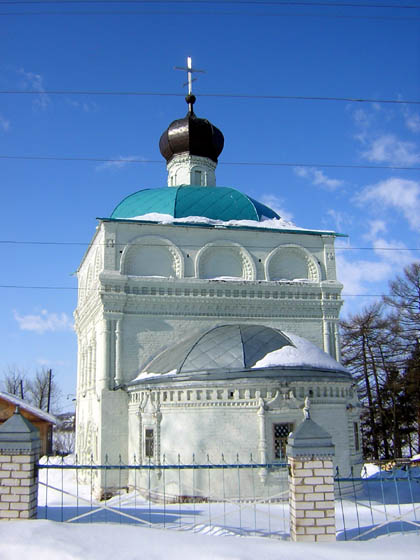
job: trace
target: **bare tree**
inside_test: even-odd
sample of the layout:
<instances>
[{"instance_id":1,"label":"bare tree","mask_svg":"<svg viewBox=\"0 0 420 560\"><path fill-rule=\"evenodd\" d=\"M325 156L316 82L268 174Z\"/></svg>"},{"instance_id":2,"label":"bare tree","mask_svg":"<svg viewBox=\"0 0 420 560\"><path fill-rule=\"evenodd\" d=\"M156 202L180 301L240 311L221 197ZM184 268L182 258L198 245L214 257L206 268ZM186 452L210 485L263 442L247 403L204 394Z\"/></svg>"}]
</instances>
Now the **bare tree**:
<instances>
[{"instance_id":1,"label":"bare tree","mask_svg":"<svg viewBox=\"0 0 420 560\"><path fill-rule=\"evenodd\" d=\"M401 326L402 336L409 344L412 350L420 341L420 262L415 262L405 268L402 276L398 276L390 284L390 295L383 298L385 303L394 310L396 318Z\"/></svg>"},{"instance_id":2,"label":"bare tree","mask_svg":"<svg viewBox=\"0 0 420 560\"><path fill-rule=\"evenodd\" d=\"M27 396L28 388L28 381L26 371L16 366L8 366L7 370L3 373L3 386L5 391L13 395L15 395L23 399Z\"/></svg>"},{"instance_id":3,"label":"bare tree","mask_svg":"<svg viewBox=\"0 0 420 560\"><path fill-rule=\"evenodd\" d=\"M343 362L352 372L358 384L360 396L364 405L362 429L364 448L366 456L372 454L375 459L382 457L387 459L396 454L401 456L401 432L399 423L401 419L400 415L396 416L397 404L400 400L401 386L401 375L406 361L401 356L401 342L399 324L385 314L382 303L375 303L342 323L343 345Z\"/></svg>"},{"instance_id":4,"label":"bare tree","mask_svg":"<svg viewBox=\"0 0 420 560\"><path fill-rule=\"evenodd\" d=\"M50 370L43 368L36 372L34 378L29 383L29 402L42 410L50 412L58 412L60 407L60 401L62 397L62 394L54 378L54 374Z\"/></svg>"}]
</instances>

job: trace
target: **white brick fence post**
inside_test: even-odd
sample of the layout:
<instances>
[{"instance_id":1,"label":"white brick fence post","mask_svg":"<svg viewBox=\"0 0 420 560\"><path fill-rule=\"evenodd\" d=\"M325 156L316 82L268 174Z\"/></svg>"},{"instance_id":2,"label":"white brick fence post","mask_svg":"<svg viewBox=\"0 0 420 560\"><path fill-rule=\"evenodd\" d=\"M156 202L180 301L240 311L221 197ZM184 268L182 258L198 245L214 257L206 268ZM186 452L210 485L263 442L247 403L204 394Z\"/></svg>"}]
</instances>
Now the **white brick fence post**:
<instances>
[{"instance_id":1,"label":"white brick fence post","mask_svg":"<svg viewBox=\"0 0 420 560\"><path fill-rule=\"evenodd\" d=\"M336 537L334 499L334 473L333 469L334 447L331 436L310 418L308 401L305 408L305 418L294 433L290 434L288 441L287 451L289 467L289 496L290 518L290 533L292 541L334 541Z\"/></svg>"},{"instance_id":2,"label":"white brick fence post","mask_svg":"<svg viewBox=\"0 0 420 560\"><path fill-rule=\"evenodd\" d=\"M21 415L17 407L15 413L5 422L0 427L0 519L8 520L36 518L37 508L38 476L36 464L39 457L41 446L39 431L25 418Z\"/></svg>"}]
</instances>

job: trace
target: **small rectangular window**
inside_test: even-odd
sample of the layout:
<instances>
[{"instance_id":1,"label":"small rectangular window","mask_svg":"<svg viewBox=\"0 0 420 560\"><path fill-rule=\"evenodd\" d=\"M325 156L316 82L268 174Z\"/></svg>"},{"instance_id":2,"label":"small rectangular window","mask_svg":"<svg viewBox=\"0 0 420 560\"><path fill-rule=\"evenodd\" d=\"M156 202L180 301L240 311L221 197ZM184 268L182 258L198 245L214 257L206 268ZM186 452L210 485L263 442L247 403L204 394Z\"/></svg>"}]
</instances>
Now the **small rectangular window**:
<instances>
[{"instance_id":1,"label":"small rectangular window","mask_svg":"<svg viewBox=\"0 0 420 560\"><path fill-rule=\"evenodd\" d=\"M359 431L359 427L357 422L355 422L353 423L354 431L354 437L355 447L355 451L359 451L360 449Z\"/></svg>"},{"instance_id":2,"label":"small rectangular window","mask_svg":"<svg viewBox=\"0 0 420 560\"><path fill-rule=\"evenodd\" d=\"M154 430L152 429L145 429L145 457L148 458L153 458L154 456Z\"/></svg>"},{"instance_id":3,"label":"small rectangular window","mask_svg":"<svg viewBox=\"0 0 420 560\"><path fill-rule=\"evenodd\" d=\"M204 181L204 175L202 171L201 170L198 170L194 171L194 184L200 186L204 186L203 179Z\"/></svg>"},{"instance_id":4,"label":"small rectangular window","mask_svg":"<svg viewBox=\"0 0 420 560\"><path fill-rule=\"evenodd\" d=\"M290 432L293 431L293 424L289 423L284 423L280 424L273 424L274 459L286 459L286 451L287 439Z\"/></svg>"}]
</instances>

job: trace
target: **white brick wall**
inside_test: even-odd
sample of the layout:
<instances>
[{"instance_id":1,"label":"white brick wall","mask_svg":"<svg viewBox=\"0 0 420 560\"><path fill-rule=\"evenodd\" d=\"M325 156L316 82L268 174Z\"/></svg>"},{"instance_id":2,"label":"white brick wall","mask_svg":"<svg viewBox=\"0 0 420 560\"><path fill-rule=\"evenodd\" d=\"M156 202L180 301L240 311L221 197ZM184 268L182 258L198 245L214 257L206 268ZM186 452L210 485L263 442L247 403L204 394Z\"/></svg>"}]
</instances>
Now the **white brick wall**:
<instances>
[{"instance_id":1,"label":"white brick wall","mask_svg":"<svg viewBox=\"0 0 420 560\"><path fill-rule=\"evenodd\" d=\"M38 455L33 453L29 454L18 454L9 450L8 452L0 452L0 519L26 519L36 517L37 505L38 479L35 465Z\"/></svg>"},{"instance_id":2,"label":"white brick wall","mask_svg":"<svg viewBox=\"0 0 420 560\"><path fill-rule=\"evenodd\" d=\"M290 466L289 487L290 524L291 538L295 541L307 542L335 541L335 526L334 493L333 464L331 459L320 458L316 459L294 458L290 457L288 461Z\"/></svg>"}]
</instances>

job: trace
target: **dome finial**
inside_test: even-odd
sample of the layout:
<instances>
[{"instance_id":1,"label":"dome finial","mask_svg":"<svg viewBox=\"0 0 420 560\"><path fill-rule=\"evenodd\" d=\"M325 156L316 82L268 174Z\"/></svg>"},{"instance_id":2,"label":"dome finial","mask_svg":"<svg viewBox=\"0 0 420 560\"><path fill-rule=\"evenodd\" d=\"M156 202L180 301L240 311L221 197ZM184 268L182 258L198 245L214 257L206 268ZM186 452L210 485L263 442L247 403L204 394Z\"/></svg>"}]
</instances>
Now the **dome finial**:
<instances>
[{"instance_id":1,"label":"dome finial","mask_svg":"<svg viewBox=\"0 0 420 560\"><path fill-rule=\"evenodd\" d=\"M197 98L192 94L192 82L196 80L195 78L192 78L192 73L205 73L205 71L197 69L193 69L192 64L192 58L187 56L187 67L175 67L176 70L181 70L187 72L188 81L183 84L183 86L188 86L188 93L185 99L189 106L189 113L193 114L193 106Z\"/></svg>"},{"instance_id":2,"label":"dome finial","mask_svg":"<svg viewBox=\"0 0 420 560\"><path fill-rule=\"evenodd\" d=\"M194 114L193 106L196 100L196 97L192 94L188 94L185 98L189 108L189 112L191 115Z\"/></svg>"}]
</instances>

